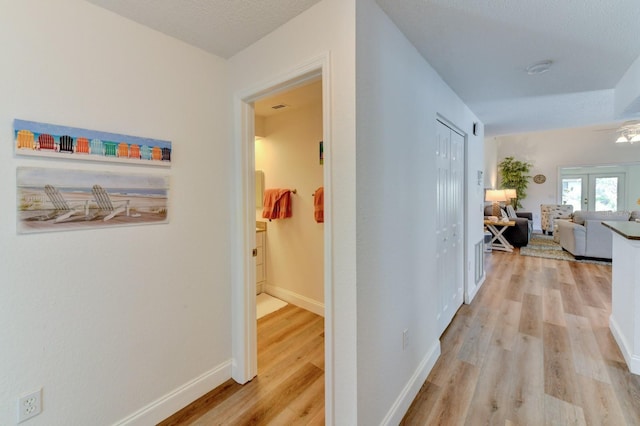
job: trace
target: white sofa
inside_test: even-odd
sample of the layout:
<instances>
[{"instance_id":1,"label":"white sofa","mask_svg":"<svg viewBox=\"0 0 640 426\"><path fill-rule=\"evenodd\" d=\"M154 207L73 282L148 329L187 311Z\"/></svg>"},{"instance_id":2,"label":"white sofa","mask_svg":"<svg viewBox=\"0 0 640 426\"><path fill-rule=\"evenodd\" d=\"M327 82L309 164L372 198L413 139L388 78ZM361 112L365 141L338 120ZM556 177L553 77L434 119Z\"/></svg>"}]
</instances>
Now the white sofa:
<instances>
[{"instance_id":1,"label":"white sofa","mask_svg":"<svg viewBox=\"0 0 640 426\"><path fill-rule=\"evenodd\" d=\"M639 216L640 212L617 211L611 212L577 211L573 214L573 220L559 220L555 221L560 245L566 250L576 257L588 257L612 259L612 239L611 230L602 225L602 221L623 221L634 220Z\"/></svg>"}]
</instances>

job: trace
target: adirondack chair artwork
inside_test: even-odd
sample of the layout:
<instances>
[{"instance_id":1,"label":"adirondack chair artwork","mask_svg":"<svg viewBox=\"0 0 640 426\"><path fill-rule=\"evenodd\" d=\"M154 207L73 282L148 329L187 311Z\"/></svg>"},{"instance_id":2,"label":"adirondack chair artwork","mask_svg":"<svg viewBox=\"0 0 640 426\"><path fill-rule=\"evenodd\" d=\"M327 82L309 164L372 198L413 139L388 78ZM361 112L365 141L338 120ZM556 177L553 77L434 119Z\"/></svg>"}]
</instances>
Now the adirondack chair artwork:
<instances>
[{"instance_id":1,"label":"adirondack chair artwork","mask_svg":"<svg viewBox=\"0 0 640 426\"><path fill-rule=\"evenodd\" d=\"M106 171L76 170L64 168L18 167L16 171L17 218L17 230L21 233L47 232L125 226L160 224L168 222L169 175L155 174L125 173Z\"/></svg>"},{"instance_id":2,"label":"adirondack chair artwork","mask_svg":"<svg viewBox=\"0 0 640 426\"><path fill-rule=\"evenodd\" d=\"M99 156L103 156L104 154L104 149L103 142L99 139L92 139L90 143L90 154L92 155Z\"/></svg>"},{"instance_id":3,"label":"adirondack chair artwork","mask_svg":"<svg viewBox=\"0 0 640 426\"><path fill-rule=\"evenodd\" d=\"M120 143L118 146L117 156L120 157L129 157L129 146L125 143Z\"/></svg>"},{"instance_id":4,"label":"adirondack chair artwork","mask_svg":"<svg viewBox=\"0 0 640 426\"><path fill-rule=\"evenodd\" d=\"M116 157L117 155L117 144L112 142L103 142L104 150L104 155L107 157Z\"/></svg>"},{"instance_id":5,"label":"adirondack chair artwork","mask_svg":"<svg viewBox=\"0 0 640 426\"><path fill-rule=\"evenodd\" d=\"M89 152L89 141L87 138L81 137L76 140L76 144L75 151L77 153L88 154Z\"/></svg>"},{"instance_id":6,"label":"adirondack chair artwork","mask_svg":"<svg viewBox=\"0 0 640 426\"><path fill-rule=\"evenodd\" d=\"M38 137L38 149L41 150L56 150L56 146L55 141L52 135L48 134L40 134Z\"/></svg>"},{"instance_id":7,"label":"adirondack chair artwork","mask_svg":"<svg viewBox=\"0 0 640 426\"><path fill-rule=\"evenodd\" d=\"M129 158L133 158L140 159L141 157L140 153L140 149L139 145L135 144L131 144L129 148Z\"/></svg>"},{"instance_id":8,"label":"adirondack chair artwork","mask_svg":"<svg viewBox=\"0 0 640 426\"><path fill-rule=\"evenodd\" d=\"M124 212L126 216L130 216L130 200L123 200L115 202L112 201L108 193L101 186L96 184L92 189L92 193L100 211L97 215L106 214L103 219L105 222L111 219L117 215Z\"/></svg>"},{"instance_id":9,"label":"adirondack chair artwork","mask_svg":"<svg viewBox=\"0 0 640 426\"><path fill-rule=\"evenodd\" d=\"M63 222L69 220L74 216L82 215L85 220L90 220L88 202L84 201L77 203L78 205L74 207L71 202L67 202L57 189L51 185L45 185L43 190L53 205L54 211L46 219L52 219L56 223Z\"/></svg>"},{"instance_id":10,"label":"adirondack chair artwork","mask_svg":"<svg viewBox=\"0 0 640 426\"><path fill-rule=\"evenodd\" d=\"M144 160L151 160L151 149L149 146L145 145L144 144L141 148L141 158Z\"/></svg>"},{"instance_id":11,"label":"adirondack chair artwork","mask_svg":"<svg viewBox=\"0 0 640 426\"><path fill-rule=\"evenodd\" d=\"M68 135L64 135L59 138L59 150L60 152L73 153L74 149L73 148L73 139L72 137Z\"/></svg>"},{"instance_id":12,"label":"adirondack chair artwork","mask_svg":"<svg viewBox=\"0 0 640 426\"><path fill-rule=\"evenodd\" d=\"M170 141L118 134L64 126L14 119L14 130L15 152L19 155L47 157L64 157L68 159L87 161L104 161L167 167L171 166L171 157L172 145Z\"/></svg>"},{"instance_id":13,"label":"adirondack chair artwork","mask_svg":"<svg viewBox=\"0 0 640 426\"><path fill-rule=\"evenodd\" d=\"M33 132L26 130L19 130L17 137L17 148L20 149L31 149L31 150L35 149L35 141Z\"/></svg>"}]
</instances>

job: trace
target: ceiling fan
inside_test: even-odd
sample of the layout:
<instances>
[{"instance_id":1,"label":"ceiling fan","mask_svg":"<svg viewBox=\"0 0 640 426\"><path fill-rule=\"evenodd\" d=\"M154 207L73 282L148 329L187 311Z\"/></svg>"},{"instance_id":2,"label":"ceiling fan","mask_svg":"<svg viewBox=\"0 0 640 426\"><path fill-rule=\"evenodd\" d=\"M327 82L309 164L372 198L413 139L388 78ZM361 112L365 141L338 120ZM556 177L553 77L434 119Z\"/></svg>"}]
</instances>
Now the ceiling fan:
<instances>
[{"instance_id":1,"label":"ceiling fan","mask_svg":"<svg viewBox=\"0 0 640 426\"><path fill-rule=\"evenodd\" d=\"M616 131L619 136L616 141L616 143L632 143L640 142L640 120L625 121Z\"/></svg>"}]
</instances>

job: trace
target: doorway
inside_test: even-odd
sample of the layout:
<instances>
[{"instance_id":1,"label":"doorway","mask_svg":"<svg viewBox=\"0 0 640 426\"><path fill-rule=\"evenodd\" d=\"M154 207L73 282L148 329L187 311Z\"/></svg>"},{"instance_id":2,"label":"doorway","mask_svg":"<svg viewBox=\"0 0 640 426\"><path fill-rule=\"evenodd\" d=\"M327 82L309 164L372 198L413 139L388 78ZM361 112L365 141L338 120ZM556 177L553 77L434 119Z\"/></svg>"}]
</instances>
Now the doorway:
<instances>
[{"instance_id":1,"label":"doorway","mask_svg":"<svg viewBox=\"0 0 640 426\"><path fill-rule=\"evenodd\" d=\"M565 169L561 171L561 203L572 205L574 211L580 210L593 211L610 211L625 210L625 182L626 174L623 172L603 173L602 171L581 171L579 172Z\"/></svg>"},{"instance_id":2,"label":"doorway","mask_svg":"<svg viewBox=\"0 0 640 426\"><path fill-rule=\"evenodd\" d=\"M436 176L436 249L437 277L439 293L438 311L436 316L440 333L444 332L463 302L464 278L464 237L465 233L464 224L464 192L465 136L452 125L438 119L437 123Z\"/></svg>"},{"instance_id":3,"label":"doorway","mask_svg":"<svg viewBox=\"0 0 640 426\"><path fill-rule=\"evenodd\" d=\"M323 231L324 249L322 265L323 272L325 367L324 381L325 387L325 412L328 419L332 418L333 408L333 335L332 328L333 306L332 302L333 292L331 256L332 251L331 226L331 169L330 106L329 55L325 54L263 84L236 94L236 150L238 162L237 181L240 189L235 200L239 211L234 243L234 284L232 288L232 378L239 383L245 383L257 376L256 277L256 264L252 254L255 247L256 221L255 166L255 117L254 102L291 89L302 86L319 78L322 82L322 132L323 152L324 218ZM301 193L300 196L311 196L311 193Z\"/></svg>"}]
</instances>

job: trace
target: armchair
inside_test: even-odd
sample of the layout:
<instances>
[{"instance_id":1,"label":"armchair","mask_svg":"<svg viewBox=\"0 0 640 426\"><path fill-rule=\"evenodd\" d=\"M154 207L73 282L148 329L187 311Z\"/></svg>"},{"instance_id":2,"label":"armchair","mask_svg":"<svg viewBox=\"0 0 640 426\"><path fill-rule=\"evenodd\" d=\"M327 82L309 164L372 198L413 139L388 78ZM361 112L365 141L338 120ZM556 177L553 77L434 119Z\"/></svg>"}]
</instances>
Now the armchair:
<instances>
[{"instance_id":1,"label":"armchair","mask_svg":"<svg viewBox=\"0 0 640 426\"><path fill-rule=\"evenodd\" d=\"M541 227L544 234L552 235L554 231L554 219L566 219L570 218L573 213L573 205L542 204L541 204Z\"/></svg>"}]
</instances>

